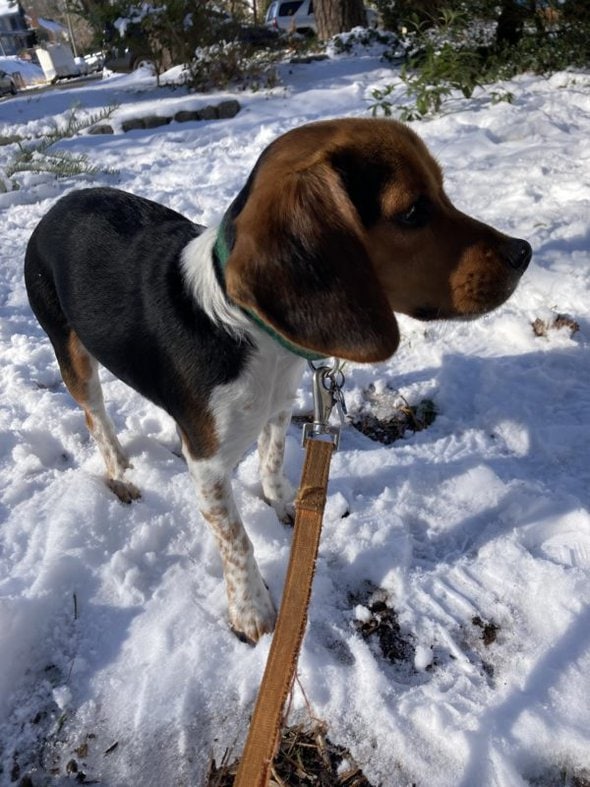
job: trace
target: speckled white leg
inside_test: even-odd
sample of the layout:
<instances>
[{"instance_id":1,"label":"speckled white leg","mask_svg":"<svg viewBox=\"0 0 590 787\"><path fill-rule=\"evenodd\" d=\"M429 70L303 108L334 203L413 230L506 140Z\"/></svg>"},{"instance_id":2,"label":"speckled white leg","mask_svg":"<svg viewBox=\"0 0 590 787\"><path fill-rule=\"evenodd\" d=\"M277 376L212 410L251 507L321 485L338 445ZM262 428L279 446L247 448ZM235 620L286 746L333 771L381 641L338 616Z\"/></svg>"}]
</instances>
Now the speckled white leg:
<instances>
[{"instance_id":1,"label":"speckled white leg","mask_svg":"<svg viewBox=\"0 0 590 787\"><path fill-rule=\"evenodd\" d=\"M260 464L260 477L265 499L272 505L281 521L292 524L294 517L294 489L283 473L283 466L286 431L290 421L291 410L284 410L266 424L261 433L258 440L258 449Z\"/></svg>"},{"instance_id":2,"label":"speckled white leg","mask_svg":"<svg viewBox=\"0 0 590 787\"><path fill-rule=\"evenodd\" d=\"M254 643L264 634L273 631L276 615L275 607L257 565L252 544L247 535L235 504L230 479L221 472L215 460L194 460L183 444L183 449L191 475L195 484L202 514L209 524L217 542L222 560L228 603L230 622L233 630L241 637Z\"/></svg>"}]
</instances>

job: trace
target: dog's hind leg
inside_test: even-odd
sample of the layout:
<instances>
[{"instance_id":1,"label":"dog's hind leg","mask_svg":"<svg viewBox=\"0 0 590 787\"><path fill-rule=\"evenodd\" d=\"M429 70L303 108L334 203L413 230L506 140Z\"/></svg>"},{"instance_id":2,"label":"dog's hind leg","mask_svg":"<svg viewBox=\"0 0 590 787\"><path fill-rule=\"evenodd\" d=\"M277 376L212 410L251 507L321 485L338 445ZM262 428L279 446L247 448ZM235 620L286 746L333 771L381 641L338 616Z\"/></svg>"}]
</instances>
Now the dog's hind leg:
<instances>
[{"instance_id":1,"label":"dog's hind leg","mask_svg":"<svg viewBox=\"0 0 590 787\"><path fill-rule=\"evenodd\" d=\"M113 425L105 410L102 390L98 373L98 362L85 348L74 331L70 330L64 341L56 340L55 336L50 337L52 341L64 382L71 395L84 411L87 426L98 446L105 463L107 471L107 485L123 503L128 503L140 497L140 492L134 485L124 479L125 469L131 466L116 436Z\"/></svg>"},{"instance_id":2,"label":"dog's hind leg","mask_svg":"<svg viewBox=\"0 0 590 787\"><path fill-rule=\"evenodd\" d=\"M141 496L135 486L124 480L124 473L129 463L115 434L113 426L106 412L98 372L98 362L87 350L69 324L61 305L50 268L31 238L27 252L25 264L25 280L28 297L32 310L51 341L65 385L74 399L84 411L87 425L99 448L105 462L108 478L106 483L122 502L128 503Z\"/></svg>"}]
</instances>

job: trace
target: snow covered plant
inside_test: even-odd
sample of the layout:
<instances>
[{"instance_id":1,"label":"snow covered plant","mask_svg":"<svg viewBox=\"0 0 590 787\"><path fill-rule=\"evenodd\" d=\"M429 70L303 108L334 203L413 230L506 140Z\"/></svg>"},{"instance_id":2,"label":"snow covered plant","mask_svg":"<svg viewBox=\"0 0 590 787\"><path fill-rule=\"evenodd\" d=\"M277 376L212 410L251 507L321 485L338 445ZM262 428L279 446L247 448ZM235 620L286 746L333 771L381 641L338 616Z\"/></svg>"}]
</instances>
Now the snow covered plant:
<instances>
[{"instance_id":1,"label":"snow covered plant","mask_svg":"<svg viewBox=\"0 0 590 787\"><path fill-rule=\"evenodd\" d=\"M375 88L371 90L370 96L367 100L373 102L369 104L369 109L373 117L377 117L380 113L389 118L393 112L394 103L392 97L395 87L392 83L382 88Z\"/></svg>"},{"instance_id":2,"label":"snow covered plant","mask_svg":"<svg viewBox=\"0 0 590 787\"><path fill-rule=\"evenodd\" d=\"M373 28L357 27L350 31L336 35L328 42L327 51L331 57L344 54L356 54L363 55L369 52L375 55L380 56L391 62L397 62L404 59L405 53L398 36L390 31Z\"/></svg>"},{"instance_id":3,"label":"snow covered plant","mask_svg":"<svg viewBox=\"0 0 590 787\"><path fill-rule=\"evenodd\" d=\"M77 115L77 107L72 107L61 124L53 119L49 131L34 140L23 139L15 141L12 156L0 169L0 193L5 193L23 188L28 182L22 176L26 174L45 175L61 178L84 174L94 174L105 172L104 168L92 165L86 154L80 153L75 154L68 151L53 148L57 143L77 135L82 131L111 116L117 107L114 105L81 118Z\"/></svg>"},{"instance_id":4,"label":"snow covered plant","mask_svg":"<svg viewBox=\"0 0 590 787\"><path fill-rule=\"evenodd\" d=\"M239 41L222 41L213 45L196 49L194 59L190 62L188 83L192 91L198 92L227 87L231 85L254 90L261 88L271 88L276 86L279 80L276 66L277 54L267 49L258 49L254 52L252 47Z\"/></svg>"}]
</instances>

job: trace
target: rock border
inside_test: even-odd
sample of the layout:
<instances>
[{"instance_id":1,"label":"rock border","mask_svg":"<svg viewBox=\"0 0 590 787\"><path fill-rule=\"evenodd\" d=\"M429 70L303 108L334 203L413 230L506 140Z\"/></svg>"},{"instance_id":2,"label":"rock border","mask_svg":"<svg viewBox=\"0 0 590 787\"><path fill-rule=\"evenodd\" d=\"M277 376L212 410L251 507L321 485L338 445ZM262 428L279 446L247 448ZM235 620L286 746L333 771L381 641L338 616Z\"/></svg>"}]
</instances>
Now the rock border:
<instances>
[{"instance_id":1,"label":"rock border","mask_svg":"<svg viewBox=\"0 0 590 787\"><path fill-rule=\"evenodd\" d=\"M221 101L218 105L209 105L200 109L190 110L179 110L173 116L151 115L127 119L121 122L121 130L125 133L138 129L152 129L167 125L174 121L178 123L193 121L224 119L230 119L237 115L241 109L240 103L234 99ZM87 130L89 134L95 135L116 133L112 125L107 123L100 123Z\"/></svg>"}]
</instances>

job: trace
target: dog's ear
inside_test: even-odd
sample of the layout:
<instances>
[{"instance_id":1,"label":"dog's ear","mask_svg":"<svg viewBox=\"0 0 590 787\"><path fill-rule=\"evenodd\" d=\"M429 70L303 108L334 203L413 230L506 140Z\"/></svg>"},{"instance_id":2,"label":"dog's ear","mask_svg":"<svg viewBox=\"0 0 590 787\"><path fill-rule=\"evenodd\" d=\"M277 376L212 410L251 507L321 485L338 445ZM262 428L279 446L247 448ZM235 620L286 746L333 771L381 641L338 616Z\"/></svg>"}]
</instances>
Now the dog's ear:
<instances>
[{"instance_id":1,"label":"dog's ear","mask_svg":"<svg viewBox=\"0 0 590 787\"><path fill-rule=\"evenodd\" d=\"M274 173L275 177L257 178L243 208L235 221L235 242L226 266L226 285L229 296L292 343L318 354L361 362L376 362L389 358L397 349L399 338L397 323L379 283L363 242L363 227L338 174L327 162L320 162L302 171Z\"/></svg>"}]
</instances>

